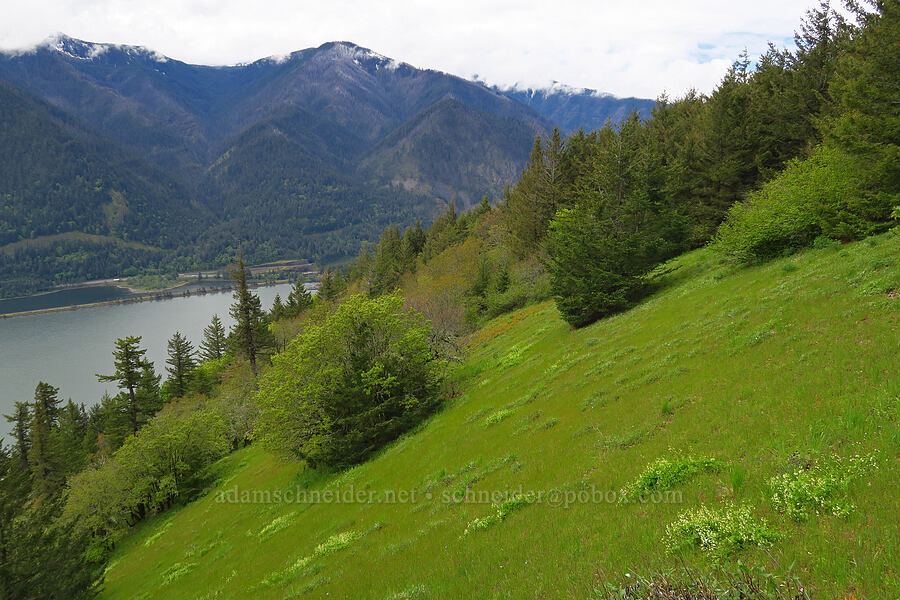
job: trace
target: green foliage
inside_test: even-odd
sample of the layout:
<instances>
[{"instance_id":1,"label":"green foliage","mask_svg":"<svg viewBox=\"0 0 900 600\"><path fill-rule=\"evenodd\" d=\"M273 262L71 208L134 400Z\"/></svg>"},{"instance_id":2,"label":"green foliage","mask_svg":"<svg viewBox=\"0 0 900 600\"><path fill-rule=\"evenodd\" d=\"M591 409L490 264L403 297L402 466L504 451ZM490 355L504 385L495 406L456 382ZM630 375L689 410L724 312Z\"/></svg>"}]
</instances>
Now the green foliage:
<instances>
[{"instance_id":1,"label":"green foliage","mask_svg":"<svg viewBox=\"0 0 900 600\"><path fill-rule=\"evenodd\" d=\"M192 343L176 331L169 340L167 346L168 357L166 361L167 365L166 370L170 377L166 382L169 397L181 397L188 391L191 381L191 373L197 366L195 359L195 350Z\"/></svg>"},{"instance_id":2,"label":"green foliage","mask_svg":"<svg viewBox=\"0 0 900 600\"><path fill-rule=\"evenodd\" d=\"M746 263L770 259L791 250L807 247L819 236L847 240L860 239L882 228L889 214L889 205L867 193L867 177L856 159L837 149L820 146L809 159L793 161L784 172L749 196L748 200L732 207L725 222L716 235L714 246L718 252L735 260Z\"/></svg>"},{"instance_id":3,"label":"green foliage","mask_svg":"<svg viewBox=\"0 0 900 600\"><path fill-rule=\"evenodd\" d=\"M720 470L722 466L720 462L713 458L704 457L696 458L689 456L677 456L673 458L661 457L647 466L637 479L623 488L619 493L620 502L634 502L649 497L653 492L670 490L703 472L714 472Z\"/></svg>"},{"instance_id":4,"label":"green foliage","mask_svg":"<svg viewBox=\"0 0 900 600\"><path fill-rule=\"evenodd\" d=\"M403 298L396 294L371 299L359 294L346 298L322 323L310 325L279 354L274 357L272 367L262 380L257 400L262 412L255 436L271 447L290 452L314 466L343 467L360 462L374 451L416 425L439 404L444 364L432 343L430 329L420 316L403 308Z\"/></svg>"},{"instance_id":5,"label":"green foliage","mask_svg":"<svg viewBox=\"0 0 900 600\"><path fill-rule=\"evenodd\" d=\"M666 204L656 179L655 161L647 131L635 114L616 131L609 126L599 132L591 171L577 182L575 207L560 210L550 224L547 240L547 269L554 298L564 319L573 326L580 327L631 306L646 293L646 285L642 278L654 265L676 253L685 242L679 214Z\"/></svg>"},{"instance_id":6,"label":"green foliage","mask_svg":"<svg viewBox=\"0 0 900 600\"><path fill-rule=\"evenodd\" d=\"M145 516L156 513L170 506L177 500L189 501L203 484L204 469L224 456L230 446L225 435L225 423L215 411L187 409L183 412L173 408L162 412L151 420L136 434L126 439L123 445L107 460L76 475L69 479L63 521L91 535L101 547L116 540L132 525Z\"/></svg>"},{"instance_id":7,"label":"green foliage","mask_svg":"<svg viewBox=\"0 0 900 600\"><path fill-rule=\"evenodd\" d=\"M846 517L856 508L846 499L851 487L862 475L878 467L877 457L873 454L865 456L854 456L845 460L838 458L825 463L817 462L807 468L803 468L771 478L768 483L770 490L770 497L776 509L786 514L796 521L807 521L812 514Z\"/></svg>"},{"instance_id":8,"label":"green foliage","mask_svg":"<svg viewBox=\"0 0 900 600\"><path fill-rule=\"evenodd\" d=\"M117 403L112 412L115 422L110 425L119 430L120 436L125 426L123 420L127 420L127 425L133 435L161 406L161 400L159 394L159 377L155 374L153 363L145 358L147 350L140 348L141 336L128 336L117 339L113 353L115 370L113 375L96 375L101 382L115 382L122 391L115 399Z\"/></svg>"},{"instance_id":9,"label":"green foliage","mask_svg":"<svg viewBox=\"0 0 900 600\"><path fill-rule=\"evenodd\" d=\"M257 359L260 354L275 344L268 327L266 315L262 309L259 297L249 290L247 282L248 273L241 253L236 268L232 269L230 273L235 283L234 302L230 309L230 313L235 322L231 332L229 340L236 353L249 361L252 373L256 376L257 370Z\"/></svg>"},{"instance_id":10,"label":"green foliage","mask_svg":"<svg viewBox=\"0 0 900 600\"><path fill-rule=\"evenodd\" d=\"M469 535L474 532L484 530L494 525L503 521L512 513L531 504L536 500L534 494L517 494L499 503L492 505L493 513L481 518L477 518L467 525L464 531L463 535Z\"/></svg>"},{"instance_id":11,"label":"green foliage","mask_svg":"<svg viewBox=\"0 0 900 600\"><path fill-rule=\"evenodd\" d=\"M665 543L669 550L698 549L714 558L723 558L754 546L768 547L779 539L779 535L770 528L765 520L754 517L749 506L726 506L719 508L711 508L704 506L684 512L672 523L666 527Z\"/></svg>"},{"instance_id":12,"label":"green foliage","mask_svg":"<svg viewBox=\"0 0 900 600\"><path fill-rule=\"evenodd\" d=\"M204 329L203 336L200 346L200 357L205 361L219 360L223 358L227 351L227 338L224 326L217 314L213 314L210 324Z\"/></svg>"}]
</instances>

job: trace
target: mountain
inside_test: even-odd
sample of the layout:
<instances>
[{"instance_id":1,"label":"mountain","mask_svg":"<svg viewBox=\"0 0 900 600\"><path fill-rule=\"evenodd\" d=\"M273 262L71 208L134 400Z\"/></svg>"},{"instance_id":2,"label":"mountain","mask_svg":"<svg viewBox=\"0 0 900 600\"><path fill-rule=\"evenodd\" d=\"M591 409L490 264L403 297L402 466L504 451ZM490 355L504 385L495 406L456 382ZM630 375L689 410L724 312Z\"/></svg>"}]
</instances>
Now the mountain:
<instances>
[{"instance_id":1,"label":"mountain","mask_svg":"<svg viewBox=\"0 0 900 600\"><path fill-rule=\"evenodd\" d=\"M656 101L632 97L621 98L591 89L571 87L557 83L547 88L491 88L533 109L547 119L553 122L565 133L570 133L579 129L590 131L600 128L609 120L616 124L635 110L647 119Z\"/></svg>"},{"instance_id":2,"label":"mountain","mask_svg":"<svg viewBox=\"0 0 900 600\"><path fill-rule=\"evenodd\" d=\"M66 270L52 257L77 251L89 256L87 263L125 264L108 256L124 242L142 243L165 253L151 263L162 268L189 268L228 261L241 242L249 261L299 257L321 260L354 254L362 241L376 239L387 224L430 220L451 198L466 209L487 193L497 198L504 184L518 176L536 135L547 135L557 121L563 128L604 119L613 105L600 117L589 115L600 99L589 95L522 96L433 70L419 69L347 42L332 42L285 56L225 67L186 64L141 47L93 43L60 35L29 51L0 54L0 77L4 131L0 151L6 159L0 167L0 250L8 264L0 269L0 296L21 293L51 281L65 282L107 274L112 267ZM22 241L28 241L28 261L35 270L27 287L13 283L9 265L24 262Z\"/></svg>"}]
</instances>

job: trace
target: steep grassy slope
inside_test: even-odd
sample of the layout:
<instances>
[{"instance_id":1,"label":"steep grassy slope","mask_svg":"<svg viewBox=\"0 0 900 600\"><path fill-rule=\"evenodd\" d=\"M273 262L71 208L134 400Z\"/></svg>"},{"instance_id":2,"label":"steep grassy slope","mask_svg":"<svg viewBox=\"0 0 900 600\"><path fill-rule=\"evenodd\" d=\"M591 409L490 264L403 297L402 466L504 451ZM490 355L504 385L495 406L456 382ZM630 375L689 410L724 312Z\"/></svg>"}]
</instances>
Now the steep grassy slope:
<instances>
[{"instance_id":1,"label":"steep grassy slope","mask_svg":"<svg viewBox=\"0 0 900 600\"><path fill-rule=\"evenodd\" d=\"M769 551L750 551L741 558L779 572L791 565L818 597L890 598L900 594L896 490L900 433L898 426L900 333L900 235L889 234L849 246L814 250L763 266L734 271L703 250L674 260L659 274L660 292L634 310L574 332L561 321L551 303L534 306L496 320L473 336L470 354L456 374L458 394L440 414L366 464L341 474L316 475L253 446L225 459L217 491L146 523L120 546L108 571L104 598L528 598L589 597L600 579L680 564L662 545L665 527L683 511L702 504L745 503L783 536ZM775 511L766 492L767 479L809 459L876 452L881 465L849 490L856 509L848 518L816 517L800 525ZM606 501L607 493L631 482L652 460L682 452L713 457L730 464L717 473L701 474L677 488L683 499L622 505ZM468 488L471 492L560 491L521 508L486 529L463 533L474 520L496 512L488 503L448 500ZM310 492L371 492L379 502L231 503L218 501L250 490L293 491L299 486ZM604 499L559 506L569 491L602 491ZM699 554L684 554L687 564L707 565Z\"/></svg>"}]
</instances>

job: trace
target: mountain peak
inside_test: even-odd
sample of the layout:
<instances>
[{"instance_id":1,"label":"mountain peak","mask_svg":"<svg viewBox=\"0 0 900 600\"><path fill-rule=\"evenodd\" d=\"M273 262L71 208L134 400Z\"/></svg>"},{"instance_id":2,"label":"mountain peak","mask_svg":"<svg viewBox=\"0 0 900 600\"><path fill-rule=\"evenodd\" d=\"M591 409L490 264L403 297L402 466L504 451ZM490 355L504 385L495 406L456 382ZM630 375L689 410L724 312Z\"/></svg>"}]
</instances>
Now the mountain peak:
<instances>
[{"instance_id":1,"label":"mountain peak","mask_svg":"<svg viewBox=\"0 0 900 600\"><path fill-rule=\"evenodd\" d=\"M155 51L142 46L90 42L69 36L64 33L55 33L31 48L23 49L2 51L2 53L12 56L26 55L41 52L53 52L70 59L81 61L92 61L113 51L129 59L141 58L155 62L169 62L168 58Z\"/></svg>"}]
</instances>

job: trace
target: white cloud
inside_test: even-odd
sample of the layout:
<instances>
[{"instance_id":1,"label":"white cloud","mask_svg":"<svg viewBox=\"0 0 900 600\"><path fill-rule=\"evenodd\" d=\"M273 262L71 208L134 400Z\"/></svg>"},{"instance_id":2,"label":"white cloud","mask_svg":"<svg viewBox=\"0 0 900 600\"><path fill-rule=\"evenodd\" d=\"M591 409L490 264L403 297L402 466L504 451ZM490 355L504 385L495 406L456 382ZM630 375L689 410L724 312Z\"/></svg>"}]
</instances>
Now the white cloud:
<instances>
[{"instance_id":1,"label":"white cloud","mask_svg":"<svg viewBox=\"0 0 900 600\"><path fill-rule=\"evenodd\" d=\"M664 90L675 96L692 87L709 92L721 78L726 68L746 46L754 56L763 51L767 40L782 44L791 37L807 9L817 4L817 0L757 0L751 4L735 0L646 0L642 2L557 0L553 2L526 0L459 0L455 3L412 0L361 3L349 0L274 0L263 4L237 0L31 0L27 2L3 2L0 8L0 48L19 49L33 46L58 30L87 41L143 45L175 59L204 64L236 64L337 40L348 40L412 65L439 69L469 78L477 73L483 81L500 84L547 85L553 80L622 95L654 97Z\"/></svg>"}]
</instances>

